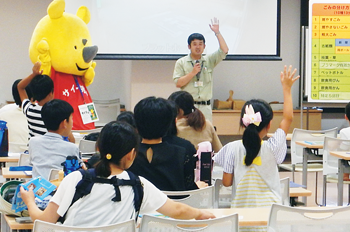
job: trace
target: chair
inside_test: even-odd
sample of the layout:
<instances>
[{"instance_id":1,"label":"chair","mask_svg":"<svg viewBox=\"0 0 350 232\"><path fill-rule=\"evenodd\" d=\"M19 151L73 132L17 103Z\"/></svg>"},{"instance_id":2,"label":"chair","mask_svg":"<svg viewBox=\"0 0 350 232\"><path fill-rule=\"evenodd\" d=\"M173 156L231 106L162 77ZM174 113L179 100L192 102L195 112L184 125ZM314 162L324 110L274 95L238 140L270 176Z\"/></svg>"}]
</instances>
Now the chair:
<instances>
[{"instance_id":1,"label":"chair","mask_svg":"<svg viewBox=\"0 0 350 232\"><path fill-rule=\"evenodd\" d=\"M45 222L40 220L35 220L34 222L33 231L38 232L71 232L75 231L82 232L93 232L91 231L98 232L116 232L114 231L123 232L135 232L136 230L135 225L135 221L131 219L131 220L106 226L86 227L67 226Z\"/></svg>"},{"instance_id":2,"label":"chair","mask_svg":"<svg viewBox=\"0 0 350 232\"><path fill-rule=\"evenodd\" d=\"M30 158L29 154L23 153L21 153L18 161L18 166L30 166Z\"/></svg>"},{"instance_id":3,"label":"chair","mask_svg":"<svg viewBox=\"0 0 350 232\"><path fill-rule=\"evenodd\" d=\"M232 186L228 187L223 186L222 181L222 179L215 179L214 188L214 208L229 208L231 207L232 195Z\"/></svg>"},{"instance_id":4,"label":"chair","mask_svg":"<svg viewBox=\"0 0 350 232\"><path fill-rule=\"evenodd\" d=\"M282 204L283 205L290 206L290 195L289 191L290 185L289 177L285 177L287 178L280 179L281 190Z\"/></svg>"},{"instance_id":5,"label":"chair","mask_svg":"<svg viewBox=\"0 0 350 232\"><path fill-rule=\"evenodd\" d=\"M268 222L268 232L289 232L306 231L310 232L335 231L339 232L344 231L349 231L350 225L350 221L348 220L350 212L350 206L335 208L330 208L324 207L313 209L308 209L304 207L292 207L275 204L273 204L271 208L270 214Z\"/></svg>"},{"instance_id":6,"label":"chair","mask_svg":"<svg viewBox=\"0 0 350 232\"><path fill-rule=\"evenodd\" d=\"M350 140L334 138L329 137L325 137L324 140L323 166L323 199L322 203L325 207L326 203L326 195L327 183L338 183L338 158L329 154L332 151L350 151ZM348 203L350 203L350 185L350 181L344 181L343 183L349 185L349 192L348 199L349 197Z\"/></svg>"},{"instance_id":7,"label":"chair","mask_svg":"<svg viewBox=\"0 0 350 232\"><path fill-rule=\"evenodd\" d=\"M99 119L99 121L95 123L95 125L102 126L112 121L116 120L117 117L120 113L120 100L118 99L113 99L111 100L93 100Z\"/></svg>"},{"instance_id":8,"label":"chair","mask_svg":"<svg viewBox=\"0 0 350 232\"><path fill-rule=\"evenodd\" d=\"M296 144L296 141L318 141L323 142L325 136L332 137L336 138L338 130L337 127L327 130L307 130L296 128L293 130L291 142L291 164L280 164L279 167L287 170L292 171L292 177L293 183L295 180L295 171L299 172L303 172L303 147ZM317 205L317 180L318 172L323 171L322 164L322 160L320 159L318 160L308 160L307 169L308 172L316 172L316 182L315 201ZM323 152L319 152L320 154Z\"/></svg>"},{"instance_id":9,"label":"chair","mask_svg":"<svg viewBox=\"0 0 350 232\"><path fill-rule=\"evenodd\" d=\"M72 134L73 133L88 134L96 132L100 132L101 131L103 127L97 127L97 128L89 130L72 130Z\"/></svg>"},{"instance_id":10,"label":"chair","mask_svg":"<svg viewBox=\"0 0 350 232\"><path fill-rule=\"evenodd\" d=\"M191 206L197 208L213 208L214 206L214 186L210 186L203 188L194 190L184 191L161 191L164 193L169 197L173 197L184 196L184 198L178 199L172 199L175 201L183 203Z\"/></svg>"},{"instance_id":11,"label":"chair","mask_svg":"<svg viewBox=\"0 0 350 232\"><path fill-rule=\"evenodd\" d=\"M155 231L162 232L160 231L173 232L190 231L213 232L223 231L238 232L238 226L239 228L238 219L238 213L230 215L221 217L213 219L205 220L180 220L169 218L158 217L145 214L142 219L139 232L146 232Z\"/></svg>"},{"instance_id":12,"label":"chair","mask_svg":"<svg viewBox=\"0 0 350 232\"><path fill-rule=\"evenodd\" d=\"M96 141L86 140L82 139L81 141L80 139L79 146L79 150L82 156L85 155L91 155L96 154Z\"/></svg>"}]
</instances>

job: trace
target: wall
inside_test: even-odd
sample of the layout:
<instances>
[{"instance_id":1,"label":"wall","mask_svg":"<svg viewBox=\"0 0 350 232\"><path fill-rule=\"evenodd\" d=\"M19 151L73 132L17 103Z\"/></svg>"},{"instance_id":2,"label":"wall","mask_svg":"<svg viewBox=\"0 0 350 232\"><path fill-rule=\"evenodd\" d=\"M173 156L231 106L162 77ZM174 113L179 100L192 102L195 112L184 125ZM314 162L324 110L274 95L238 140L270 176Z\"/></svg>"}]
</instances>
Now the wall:
<instances>
[{"instance_id":1,"label":"wall","mask_svg":"<svg viewBox=\"0 0 350 232\"><path fill-rule=\"evenodd\" d=\"M251 98L262 98L268 101L283 101L282 91L280 87L279 74L285 64L291 64L295 67L299 67L299 34L300 0L282 0L281 48L282 61L224 61L217 66L214 72L214 98L224 100L228 98L230 89L235 90L234 98L247 100ZM97 60L96 75L94 83L88 87L93 99L101 100L106 99L120 98L121 103L125 104L127 109L132 109L137 102L144 97L152 95L164 97L168 97L176 89L172 80L173 69L175 61L145 61L136 60L132 61L108 60ZM0 0L1 7L0 12L0 61L2 65L0 72L1 83L0 104L12 99L11 92L11 86L14 80L27 76L31 71L32 65L28 56L28 50L30 38L36 24L46 13L46 9L51 0L31 0L29 5L20 0ZM298 106L298 85L294 85L293 90L294 105ZM183 46L187 46L185 40Z\"/></svg>"}]
</instances>

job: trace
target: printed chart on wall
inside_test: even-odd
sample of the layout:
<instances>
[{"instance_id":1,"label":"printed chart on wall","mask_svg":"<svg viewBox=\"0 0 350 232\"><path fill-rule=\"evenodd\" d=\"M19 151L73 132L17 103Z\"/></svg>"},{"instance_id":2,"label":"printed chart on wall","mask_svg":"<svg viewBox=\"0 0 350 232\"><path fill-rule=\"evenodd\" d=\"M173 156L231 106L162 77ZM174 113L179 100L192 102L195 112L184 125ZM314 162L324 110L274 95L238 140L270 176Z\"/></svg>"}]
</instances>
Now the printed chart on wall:
<instances>
[{"instance_id":1,"label":"printed chart on wall","mask_svg":"<svg viewBox=\"0 0 350 232\"><path fill-rule=\"evenodd\" d=\"M334 1L316 1L310 0L309 5L309 43L311 55L309 56L311 67L309 70L308 90L308 102L331 102L338 103L349 102L350 98L350 1L344 1L340 0Z\"/></svg>"}]
</instances>

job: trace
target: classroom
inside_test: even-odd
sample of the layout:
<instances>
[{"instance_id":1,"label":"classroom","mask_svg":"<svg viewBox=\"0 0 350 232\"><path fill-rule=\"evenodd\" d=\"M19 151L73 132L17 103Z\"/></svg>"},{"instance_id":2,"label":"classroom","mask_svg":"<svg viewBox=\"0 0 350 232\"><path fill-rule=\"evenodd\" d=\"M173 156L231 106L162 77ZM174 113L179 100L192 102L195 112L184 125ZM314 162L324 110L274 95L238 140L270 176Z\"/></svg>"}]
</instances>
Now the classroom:
<instances>
[{"instance_id":1,"label":"classroom","mask_svg":"<svg viewBox=\"0 0 350 232\"><path fill-rule=\"evenodd\" d=\"M280 59L272 60L224 60L215 68L213 76L213 96L212 100L217 99L225 101L229 96L230 89L234 91L233 99L247 100L256 98L263 99L268 102L283 102L283 93L280 87L280 73L284 65L291 65L299 71L301 64L301 26L307 23L308 0L280 0L281 7L280 36ZM172 78L176 60L167 59L161 60L125 59L95 59L96 65L94 82L87 87L93 100L108 100L119 99L125 110L132 111L140 100L150 96L161 97L167 99L170 94L178 90ZM32 69L33 65L29 58L28 49L31 36L36 25L41 18L47 14L47 7L53 0L32 0L28 3L21 0L0 0L0 52L0 61L3 65L0 71L1 86L0 103L1 107L12 101L11 87L14 80L26 77ZM348 122L344 118L344 103L335 108L323 109L317 113L317 121L308 122L320 131L337 127L337 131L348 126ZM217 120L213 119L213 125L220 128L217 131L223 145L241 136L237 134L222 132L222 128L232 121L222 121L216 125ZM315 194L315 180L314 173L307 173L308 189L312 191L312 195L308 197L307 206L314 207L318 204L314 202ZM300 79L292 87L293 106L294 110L300 110ZM328 192L331 204L336 207L337 201L337 184L331 184ZM301 183L304 177L299 171L294 182ZM291 172L282 172L281 177L288 177L292 180ZM321 171L317 180L321 186L323 177ZM321 195L322 191L320 186L318 200L322 201ZM307 105L311 111L318 108L311 105ZM305 129L309 127L307 121L302 125ZM227 215L218 211L214 215ZM183 41L183 46L187 47L186 41ZM289 134L295 129L290 127ZM248 211L241 214L249 215ZM202 22L206 25L210 22ZM344 199L348 194L344 193Z\"/></svg>"}]
</instances>

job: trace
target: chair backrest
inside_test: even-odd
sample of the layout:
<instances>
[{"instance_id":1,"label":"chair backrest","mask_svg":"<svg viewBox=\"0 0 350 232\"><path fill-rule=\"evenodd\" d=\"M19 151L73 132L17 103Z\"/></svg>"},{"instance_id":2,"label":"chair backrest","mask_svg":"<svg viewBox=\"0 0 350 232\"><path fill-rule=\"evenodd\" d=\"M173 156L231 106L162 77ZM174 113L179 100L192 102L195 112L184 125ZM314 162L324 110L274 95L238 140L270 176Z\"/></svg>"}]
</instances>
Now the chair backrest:
<instances>
[{"instance_id":1,"label":"chair backrest","mask_svg":"<svg viewBox=\"0 0 350 232\"><path fill-rule=\"evenodd\" d=\"M228 187L223 186L222 181L222 179L215 179L214 182L214 208L229 208L231 207L232 195L232 186Z\"/></svg>"},{"instance_id":2,"label":"chair backrest","mask_svg":"<svg viewBox=\"0 0 350 232\"><path fill-rule=\"evenodd\" d=\"M289 190L290 186L290 182L289 177L285 177L287 178L280 179L281 190L282 204L283 205L289 206L290 204L290 194Z\"/></svg>"},{"instance_id":3,"label":"chair backrest","mask_svg":"<svg viewBox=\"0 0 350 232\"><path fill-rule=\"evenodd\" d=\"M38 232L71 232L75 231L80 232L112 232L118 231L119 232L135 232L136 228L135 227L135 221L131 219L131 220L106 226L86 227L67 226L45 222L40 220L35 220L33 228L33 231Z\"/></svg>"},{"instance_id":4,"label":"chair backrest","mask_svg":"<svg viewBox=\"0 0 350 232\"><path fill-rule=\"evenodd\" d=\"M103 127L97 127L97 128L89 130L72 130L72 133L77 133L84 134L84 135L96 132L100 132L101 131Z\"/></svg>"},{"instance_id":5,"label":"chair backrest","mask_svg":"<svg viewBox=\"0 0 350 232\"><path fill-rule=\"evenodd\" d=\"M180 220L168 218L158 217L153 216L149 215L143 215L139 232L161 231L174 232L193 231L210 232L227 231L234 232L238 232L238 213L230 215L221 217L213 219L205 220Z\"/></svg>"},{"instance_id":6,"label":"chair backrest","mask_svg":"<svg viewBox=\"0 0 350 232\"><path fill-rule=\"evenodd\" d=\"M178 199L172 199L175 201L183 203L191 206L197 208L213 208L214 206L214 186L210 186L203 188L194 190L184 191L163 191L167 196L171 198L171 196L184 196L184 198Z\"/></svg>"},{"instance_id":7,"label":"chair backrest","mask_svg":"<svg viewBox=\"0 0 350 232\"><path fill-rule=\"evenodd\" d=\"M120 113L120 100L118 99L113 99L109 100L93 100L99 119L100 120L94 124L100 125L104 125L112 121L116 120L117 117Z\"/></svg>"},{"instance_id":8,"label":"chair backrest","mask_svg":"<svg viewBox=\"0 0 350 232\"><path fill-rule=\"evenodd\" d=\"M338 158L329 154L332 151L350 151L350 140L334 138L330 137L325 137L324 139L323 166L323 175L333 174L337 174L338 172Z\"/></svg>"},{"instance_id":9,"label":"chair backrest","mask_svg":"<svg viewBox=\"0 0 350 232\"><path fill-rule=\"evenodd\" d=\"M59 179L59 171L62 169L51 169L50 172L49 177L49 181Z\"/></svg>"},{"instance_id":10,"label":"chair backrest","mask_svg":"<svg viewBox=\"0 0 350 232\"><path fill-rule=\"evenodd\" d=\"M303 207L292 207L275 204L273 204L270 213L268 224L268 232L292 232L306 231L310 232L335 231L340 232L344 231L349 231L350 225L350 220L348 220L350 212L350 206L335 208L319 207L321 208L310 209Z\"/></svg>"},{"instance_id":11,"label":"chair backrest","mask_svg":"<svg viewBox=\"0 0 350 232\"><path fill-rule=\"evenodd\" d=\"M83 155L87 155L87 154L91 155L96 153L96 141L94 141L82 139L81 141L80 139L79 146L79 150L82 156Z\"/></svg>"},{"instance_id":12,"label":"chair backrest","mask_svg":"<svg viewBox=\"0 0 350 232\"><path fill-rule=\"evenodd\" d=\"M337 135L338 128L336 127L328 130L307 130L296 128L293 131L291 142L291 163L293 164L302 163L303 161L303 147L295 144L296 141L318 141L323 142L325 136L332 137L334 138L338 136Z\"/></svg>"},{"instance_id":13,"label":"chair backrest","mask_svg":"<svg viewBox=\"0 0 350 232\"><path fill-rule=\"evenodd\" d=\"M30 164L30 158L29 154L23 153L21 153L18 161L18 166L29 166Z\"/></svg>"}]
</instances>

